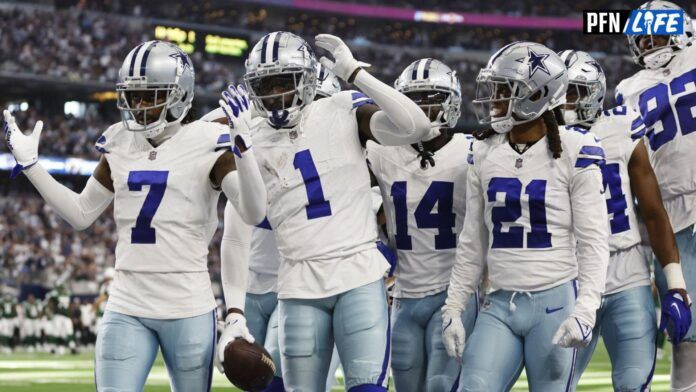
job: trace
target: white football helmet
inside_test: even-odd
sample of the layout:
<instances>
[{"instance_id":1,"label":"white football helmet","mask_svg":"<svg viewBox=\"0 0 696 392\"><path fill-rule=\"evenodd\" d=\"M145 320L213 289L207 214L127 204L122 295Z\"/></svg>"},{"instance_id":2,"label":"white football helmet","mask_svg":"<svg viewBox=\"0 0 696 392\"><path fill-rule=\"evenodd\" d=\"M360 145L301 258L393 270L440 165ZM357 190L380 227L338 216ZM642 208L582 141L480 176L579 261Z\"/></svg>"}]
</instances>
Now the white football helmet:
<instances>
[{"instance_id":1,"label":"white football helmet","mask_svg":"<svg viewBox=\"0 0 696 392\"><path fill-rule=\"evenodd\" d=\"M654 36L649 34L650 42L650 48L643 51L640 48L640 42L645 35L627 35L628 43L634 62L648 69L657 69L667 64L672 58L676 50L684 49L694 38L694 28L693 23L689 15L684 10L683 30L682 34L669 35L669 39L666 45L662 46L656 46L654 40ZM667 1L658 0L645 2L639 9L644 10L679 10L683 11L683 9L671 2Z\"/></svg>"},{"instance_id":2,"label":"white football helmet","mask_svg":"<svg viewBox=\"0 0 696 392\"><path fill-rule=\"evenodd\" d=\"M332 95L341 91L341 86L338 77L325 67L321 63L317 62L317 89L315 98L318 97L323 98L328 97Z\"/></svg>"},{"instance_id":3,"label":"white football helmet","mask_svg":"<svg viewBox=\"0 0 696 392\"><path fill-rule=\"evenodd\" d=\"M276 128L295 126L299 121L302 109L313 101L317 88L316 58L313 50L306 41L294 34L288 32L278 31L266 35L253 47L245 64L246 68L246 73L243 78L251 99L258 113L267 119L270 125Z\"/></svg>"},{"instance_id":4,"label":"white football helmet","mask_svg":"<svg viewBox=\"0 0 696 392\"><path fill-rule=\"evenodd\" d=\"M477 78L476 99L473 101L479 123L490 124L497 133L508 133L513 126L535 120L545 112L565 103L565 96L568 85L568 77L566 68L563 62L555 52L541 44L530 42L514 42L502 48L492 56L485 68L481 69Z\"/></svg>"},{"instance_id":5,"label":"white football helmet","mask_svg":"<svg viewBox=\"0 0 696 392\"><path fill-rule=\"evenodd\" d=\"M436 128L445 126L451 128L455 126L461 114L461 87L456 72L440 61L432 58L424 58L413 62L406 68L396 80L394 84L395 89L407 96L420 106L424 110L431 120L431 127ZM433 109L438 111L434 119L429 115Z\"/></svg>"},{"instance_id":6,"label":"white football helmet","mask_svg":"<svg viewBox=\"0 0 696 392\"><path fill-rule=\"evenodd\" d=\"M189 111L194 95L194 89L195 77L193 65L189 56L174 44L163 41L148 41L139 45L128 54L119 72L119 78L116 88L118 96L117 106L121 113L122 120L126 128L131 131L140 132L147 138L153 138L162 132L166 126L181 122ZM153 115L152 110L162 109L158 116ZM150 106L140 106L144 102Z\"/></svg>"},{"instance_id":7,"label":"white football helmet","mask_svg":"<svg viewBox=\"0 0 696 392\"><path fill-rule=\"evenodd\" d=\"M566 96L566 104L563 112L566 125L579 125L590 127L596 120L601 113L606 90L606 78L601 66L592 56L585 52L572 50L566 50L558 53L567 68L569 84Z\"/></svg>"}]
</instances>

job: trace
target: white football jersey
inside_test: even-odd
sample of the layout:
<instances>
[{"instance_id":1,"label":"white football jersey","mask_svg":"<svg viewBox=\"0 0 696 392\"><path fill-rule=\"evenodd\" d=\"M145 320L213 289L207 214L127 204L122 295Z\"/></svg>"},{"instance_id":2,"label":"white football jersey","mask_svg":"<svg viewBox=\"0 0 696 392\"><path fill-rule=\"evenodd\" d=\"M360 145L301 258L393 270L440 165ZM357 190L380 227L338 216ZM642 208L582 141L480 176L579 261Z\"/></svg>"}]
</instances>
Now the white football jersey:
<instances>
[{"instance_id":1,"label":"white football jersey","mask_svg":"<svg viewBox=\"0 0 696 392\"><path fill-rule=\"evenodd\" d=\"M275 237L271 227L266 219L261 224L252 228L252 232L249 259L249 272L247 292L253 294L265 294L271 292L277 292L277 281L280 258Z\"/></svg>"},{"instance_id":2,"label":"white football jersey","mask_svg":"<svg viewBox=\"0 0 696 392\"><path fill-rule=\"evenodd\" d=\"M399 298L420 298L440 292L446 289L449 282L451 269L455 259L457 239L461 230L466 209L467 152L471 143L470 136L455 134L449 142L434 153L435 166L422 170L417 152L411 145L395 147L382 146L372 142L367 143L368 160L380 187L387 224L390 248L396 249L398 261L395 271L396 281L392 296Z\"/></svg>"},{"instance_id":3,"label":"white football jersey","mask_svg":"<svg viewBox=\"0 0 696 392\"><path fill-rule=\"evenodd\" d=\"M696 222L696 160L693 155L696 150L696 119L694 101L696 94L696 43L677 52L669 64L662 68L652 70L644 69L624 80L617 87L617 101L636 109L640 114L646 129L646 145L660 188L664 204L675 232L682 230Z\"/></svg>"},{"instance_id":4,"label":"white football jersey","mask_svg":"<svg viewBox=\"0 0 696 392\"><path fill-rule=\"evenodd\" d=\"M267 190L268 202L268 220L276 235L278 249L282 257L278 277L279 298L321 298L337 294L373 282L382 276L388 264L377 248L377 224L371 208L370 178L359 137L355 108L370 101L364 94L353 91L345 91L313 102L303 109L302 118L299 124L291 129L275 129L265 122L252 135L256 155Z\"/></svg>"},{"instance_id":5,"label":"white football jersey","mask_svg":"<svg viewBox=\"0 0 696 392\"><path fill-rule=\"evenodd\" d=\"M478 192L473 197L478 202L468 206L472 221L469 230L462 231L457 257L478 259L483 258L487 261L491 290L530 291L546 290L578 277L578 261L581 257L606 264L608 257L607 234L607 210L602 202L600 165L604 162L604 153L597 138L587 131L561 127L560 132L563 152L559 159L554 159L549 151L548 141L545 136L521 155L512 148L504 135L495 135L473 145L473 165L470 169L467 192ZM578 175L590 170L596 176L584 177L583 183ZM598 208L588 208L595 199L600 201ZM482 204L482 212L473 211L474 204ZM581 241L585 254L575 253ZM601 274L601 282L594 282L604 288L604 270ZM481 222L475 221L480 213Z\"/></svg>"},{"instance_id":6,"label":"white football jersey","mask_svg":"<svg viewBox=\"0 0 696 392\"><path fill-rule=\"evenodd\" d=\"M628 164L635 148L641 138L644 131L639 114L625 106L619 106L610 110L606 110L590 130L600 139L605 155L605 164L601 166L610 227L609 245L611 253L607 274L605 295L610 294L640 285L650 284L650 272L642 253L641 238L628 171Z\"/></svg>"},{"instance_id":7,"label":"white football jersey","mask_svg":"<svg viewBox=\"0 0 696 392\"><path fill-rule=\"evenodd\" d=\"M182 126L172 137L157 147L153 147L142 135L126 130L121 123L113 125L98 139L96 146L104 155L109 165L114 188L114 214L118 235L115 266L116 271L107 308L138 316L171 318L193 313L201 314L213 308L215 304L207 271L208 246L218 225L217 206L220 191L213 188L209 175L217 159L230 148L230 136L228 128L220 124L198 121ZM177 302L177 298L184 298L183 302Z\"/></svg>"}]
</instances>

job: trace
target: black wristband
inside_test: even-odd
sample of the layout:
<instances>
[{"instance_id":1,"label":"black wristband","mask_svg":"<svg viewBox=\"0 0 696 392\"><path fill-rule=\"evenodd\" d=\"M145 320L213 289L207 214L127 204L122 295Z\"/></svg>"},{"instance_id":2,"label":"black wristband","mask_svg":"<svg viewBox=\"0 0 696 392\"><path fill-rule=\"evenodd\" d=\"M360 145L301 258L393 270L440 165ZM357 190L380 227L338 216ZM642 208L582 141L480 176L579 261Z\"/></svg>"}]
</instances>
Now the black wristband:
<instances>
[{"instance_id":1,"label":"black wristband","mask_svg":"<svg viewBox=\"0 0 696 392\"><path fill-rule=\"evenodd\" d=\"M347 81L347 82L352 84L356 77L359 71L363 69L360 67L358 67L352 72Z\"/></svg>"},{"instance_id":2,"label":"black wristband","mask_svg":"<svg viewBox=\"0 0 696 392\"><path fill-rule=\"evenodd\" d=\"M227 315L234 313L239 314L243 316L244 316L244 312L240 309L236 308L231 308L227 309Z\"/></svg>"}]
</instances>

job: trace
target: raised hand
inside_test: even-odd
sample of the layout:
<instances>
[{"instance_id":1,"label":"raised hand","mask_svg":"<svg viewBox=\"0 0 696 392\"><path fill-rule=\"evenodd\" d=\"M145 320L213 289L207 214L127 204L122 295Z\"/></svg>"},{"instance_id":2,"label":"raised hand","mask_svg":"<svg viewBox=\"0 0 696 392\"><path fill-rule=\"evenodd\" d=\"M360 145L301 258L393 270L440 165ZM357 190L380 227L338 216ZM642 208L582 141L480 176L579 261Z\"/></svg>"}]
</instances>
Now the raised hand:
<instances>
[{"instance_id":1,"label":"raised hand","mask_svg":"<svg viewBox=\"0 0 696 392\"><path fill-rule=\"evenodd\" d=\"M39 140L43 126L43 121L37 121L32 132L26 136L18 127L14 117L8 110L4 110L4 126L5 138L8 148L11 152L16 160L17 164L11 173L11 178L15 177L23 170L30 167L38 162L38 148Z\"/></svg>"}]
</instances>

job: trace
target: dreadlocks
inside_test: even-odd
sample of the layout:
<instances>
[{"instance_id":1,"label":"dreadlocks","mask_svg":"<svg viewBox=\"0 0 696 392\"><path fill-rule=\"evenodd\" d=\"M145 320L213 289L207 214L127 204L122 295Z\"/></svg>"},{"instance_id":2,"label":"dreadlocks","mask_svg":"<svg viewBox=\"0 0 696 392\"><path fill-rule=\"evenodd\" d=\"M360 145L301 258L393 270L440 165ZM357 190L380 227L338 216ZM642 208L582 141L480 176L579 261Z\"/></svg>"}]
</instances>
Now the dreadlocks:
<instances>
[{"instance_id":1,"label":"dreadlocks","mask_svg":"<svg viewBox=\"0 0 696 392\"><path fill-rule=\"evenodd\" d=\"M560 123L563 124L562 115L559 108L555 108L555 109L547 111L542 114L542 118L546 126L547 130L546 136L548 140L549 148L555 160L561 157L562 150L561 141L559 131L559 115L560 117Z\"/></svg>"}]
</instances>

